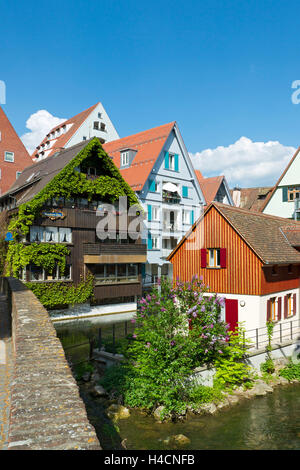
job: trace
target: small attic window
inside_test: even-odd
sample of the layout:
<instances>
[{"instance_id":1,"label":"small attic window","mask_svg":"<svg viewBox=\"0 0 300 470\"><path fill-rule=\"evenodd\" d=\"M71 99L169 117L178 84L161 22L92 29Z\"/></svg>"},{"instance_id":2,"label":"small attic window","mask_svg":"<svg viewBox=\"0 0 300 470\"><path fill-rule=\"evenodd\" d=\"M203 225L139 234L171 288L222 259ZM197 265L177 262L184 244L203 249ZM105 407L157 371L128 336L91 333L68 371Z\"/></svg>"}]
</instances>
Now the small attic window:
<instances>
[{"instance_id":1,"label":"small attic window","mask_svg":"<svg viewBox=\"0 0 300 470\"><path fill-rule=\"evenodd\" d=\"M121 164L122 168L123 166L127 166L129 163L129 152L127 151L123 152L121 152Z\"/></svg>"},{"instance_id":2,"label":"small attic window","mask_svg":"<svg viewBox=\"0 0 300 470\"><path fill-rule=\"evenodd\" d=\"M102 117L102 113L98 112L98 118L101 119Z\"/></svg>"}]
</instances>

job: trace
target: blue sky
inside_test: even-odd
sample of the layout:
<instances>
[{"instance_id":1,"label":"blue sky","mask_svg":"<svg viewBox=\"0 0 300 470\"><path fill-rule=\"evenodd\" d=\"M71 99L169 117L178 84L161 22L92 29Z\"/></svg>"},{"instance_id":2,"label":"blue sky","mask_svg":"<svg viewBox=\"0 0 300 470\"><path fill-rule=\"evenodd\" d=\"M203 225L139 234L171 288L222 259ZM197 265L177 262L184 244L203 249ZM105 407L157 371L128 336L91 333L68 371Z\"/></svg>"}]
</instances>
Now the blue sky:
<instances>
[{"instance_id":1,"label":"blue sky","mask_svg":"<svg viewBox=\"0 0 300 470\"><path fill-rule=\"evenodd\" d=\"M295 1L215 1L171 1L101 0L29 1L0 0L1 16L0 41L0 79L5 81L7 94L4 109L21 137L26 131L26 120L39 109L45 109L55 117L68 118L101 100L121 137L174 120L178 123L188 150L194 154L220 146L229 147L244 137L253 142L277 141L290 149L299 145L300 127L300 106L292 103L292 82L300 78L300 38L299 33L300 3ZM273 174L258 180L256 182L272 184ZM275 161L280 171L280 158L277 154ZM288 156L284 155L282 161L287 161ZM216 173L223 169L216 166Z\"/></svg>"}]
</instances>

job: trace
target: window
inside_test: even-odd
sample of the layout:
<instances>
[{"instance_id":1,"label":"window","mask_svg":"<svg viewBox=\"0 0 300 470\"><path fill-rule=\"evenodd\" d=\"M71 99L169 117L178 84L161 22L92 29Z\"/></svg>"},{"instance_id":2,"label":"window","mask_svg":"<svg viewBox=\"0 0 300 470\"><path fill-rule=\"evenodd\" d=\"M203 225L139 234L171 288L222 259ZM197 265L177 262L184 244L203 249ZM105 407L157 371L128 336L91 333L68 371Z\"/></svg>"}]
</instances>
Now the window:
<instances>
[{"instance_id":1,"label":"window","mask_svg":"<svg viewBox=\"0 0 300 470\"><path fill-rule=\"evenodd\" d=\"M159 220L159 207L155 206L152 206L152 220L157 221Z\"/></svg>"},{"instance_id":2,"label":"window","mask_svg":"<svg viewBox=\"0 0 300 470\"><path fill-rule=\"evenodd\" d=\"M5 151L4 160L8 162L14 162L14 152Z\"/></svg>"},{"instance_id":3,"label":"window","mask_svg":"<svg viewBox=\"0 0 300 470\"><path fill-rule=\"evenodd\" d=\"M159 249L159 237L155 236L152 236L152 249L155 250Z\"/></svg>"},{"instance_id":4,"label":"window","mask_svg":"<svg viewBox=\"0 0 300 470\"><path fill-rule=\"evenodd\" d=\"M68 243L72 243L72 229L63 227L50 227L34 226L30 226L30 242L34 243L35 242L51 242Z\"/></svg>"},{"instance_id":5,"label":"window","mask_svg":"<svg viewBox=\"0 0 300 470\"><path fill-rule=\"evenodd\" d=\"M187 210L183 210L183 223L186 224L190 224L191 216L191 211Z\"/></svg>"},{"instance_id":6,"label":"window","mask_svg":"<svg viewBox=\"0 0 300 470\"><path fill-rule=\"evenodd\" d=\"M65 271L62 275L57 264L53 270L54 271L47 271L42 267L31 264L29 267L29 281L48 281L67 280L71 280L71 265L66 264ZM24 272L22 274L22 278L26 278L26 267Z\"/></svg>"},{"instance_id":7,"label":"window","mask_svg":"<svg viewBox=\"0 0 300 470\"><path fill-rule=\"evenodd\" d=\"M174 170L175 168L175 155L171 154L169 154L169 169Z\"/></svg>"},{"instance_id":8,"label":"window","mask_svg":"<svg viewBox=\"0 0 300 470\"><path fill-rule=\"evenodd\" d=\"M96 121L94 123L94 129L99 130L99 123L100 122Z\"/></svg>"},{"instance_id":9,"label":"window","mask_svg":"<svg viewBox=\"0 0 300 470\"><path fill-rule=\"evenodd\" d=\"M220 249L208 249L208 264L207 262L208 267L214 267L212 268L220 267Z\"/></svg>"},{"instance_id":10,"label":"window","mask_svg":"<svg viewBox=\"0 0 300 470\"><path fill-rule=\"evenodd\" d=\"M102 117L102 113L98 112L98 118L101 119Z\"/></svg>"},{"instance_id":11,"label":"window","mask_svg":"<svg viewBox=\"0 0 300 470\"><path fill-rule=\"evenodd\" d=\"M159 184L155 180L151 180L150 182L149 180L149 191L154 192L158 192Z\"/></svg>"},{"instance_id":12,"label":"window","mask_svg":"<svg viewBox=\"0 0 300 470\"><path fill-rule=\"evenodd\" d=\"M293 201L297 199L300 199L300 187L298 186L296 187L289 187L288 190L288 201Z\"/></svg>"},{"instance_id":13,"label":"window","mask_svg":"<svg viewBox=\"0 0 300 470\"><path fill-rule=\"evenodd\" d=\"M121 155L121 166L125 166L129 164L129 152L122 152Z\"/></svg>"},{"instance_id":14,"label":"window","mask_svg":"<svg viewBox=\"0 0 300 470\"><path fill-rule=\"evenodd\" d=\"M87 139L87 137L85 136L83 136L83 141L86 141Z\"/></svg>"},{"instance_id":15,"label":"window","mask_svg":"<svg viewBox=\"0 0 300 470\"><path fill-rule=\"evenodd\" d=\"M276 299L275 297L270 299L270 320L272 321L276 321Z\"/></svg>"},{"instance_id":16,"label":"window","mask_svg":"<svg viewBox=\"0 0 300 470\"><path fill-rule=\"evenodd\" d=\"M287 307L287 312L286 316L288 317L293 316L292 299L292 294L289 294L285 297L287 297L286 303Z\"/></svg>"},{"instance_id":17,"label":"window","mask_svg":"<svg viewBox=\"0 0 300 470\"><path fill-rule=\"evenodd\" d=\"M168 153L170 152L165 152L165 169L176 171L179 171L178 162L178 154Z\"/></svg>"},{"instance_id":18,"label":"window","mask_svg":"<svg viewBox=\"0 0 300 470\"><path fill-rule=\"evenodd\" d=\"M100 125L102 131L105 131L106 126L104 125L106 124L102 123Z\"/></svg>"},{"instance_id":19,"label":"window","mask_svg":"<svg viewBox=\"0 0 300 470\"><path fill-rule=\"evenodd\" d=\"M22 172L21 171L17 171L16 174L16 179L18 179Z\"/></svg>"},{"instance_id":20,"label":"window","mask_svg":"<svg viewBox=\"0 0 300 470\"><path fill-rule=\"evenodd\" d=\"M94 270L96 285L103 284L138 282L138 266L135 264L125 264L117 264L95 265Z\"/></svg>"}]
</instances>

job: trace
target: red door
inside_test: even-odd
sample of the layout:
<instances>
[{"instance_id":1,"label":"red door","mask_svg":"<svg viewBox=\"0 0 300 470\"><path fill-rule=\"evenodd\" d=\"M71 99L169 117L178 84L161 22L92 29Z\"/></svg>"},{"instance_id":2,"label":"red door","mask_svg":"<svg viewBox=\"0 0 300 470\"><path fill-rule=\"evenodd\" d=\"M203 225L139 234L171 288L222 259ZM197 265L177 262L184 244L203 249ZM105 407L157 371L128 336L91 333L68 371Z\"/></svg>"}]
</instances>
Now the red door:
<instances>
[{"instance_id":1,"label":"red door","mask_svg":"<svg viewBox=\"0 0 300 470\"><path fill-rule=\"evenodd\" d=\"M225 319L226 323L228 323L230 327L229 328L230 331L235 331L236 327L237 327L238 317L238 300L234 299L227 299L226 297L225 302Z\"/></svg>"}]
</instances>

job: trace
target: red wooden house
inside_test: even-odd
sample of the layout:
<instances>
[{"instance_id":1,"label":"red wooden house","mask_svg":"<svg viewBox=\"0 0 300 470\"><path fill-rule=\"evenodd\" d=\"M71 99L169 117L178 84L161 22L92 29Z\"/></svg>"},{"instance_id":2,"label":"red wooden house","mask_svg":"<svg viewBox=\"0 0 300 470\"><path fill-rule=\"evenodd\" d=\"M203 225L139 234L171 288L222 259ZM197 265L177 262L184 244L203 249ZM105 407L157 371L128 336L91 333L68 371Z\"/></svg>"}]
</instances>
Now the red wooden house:
<instances>
[{"instance_id":1,"label":"red wooden house","mask_svg":"<svg viewBox=\"0 0 300 470\"><path fill-rule=\"evenodd\" d=\"M285 322L299 317L300 231L300 223L219 203L213 201L173 251L167 259L173 264L173 277L182 281L190 281L193 275L203 276L204 283L209 286L209 292L217 293L225 297L224 318L234 330L237 321L242 322L247 330L265 327L268 318L276 322Z\"/></svg>"}]
</instances>

